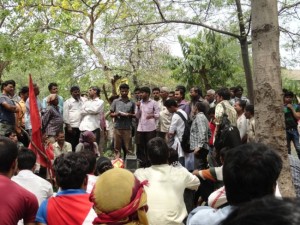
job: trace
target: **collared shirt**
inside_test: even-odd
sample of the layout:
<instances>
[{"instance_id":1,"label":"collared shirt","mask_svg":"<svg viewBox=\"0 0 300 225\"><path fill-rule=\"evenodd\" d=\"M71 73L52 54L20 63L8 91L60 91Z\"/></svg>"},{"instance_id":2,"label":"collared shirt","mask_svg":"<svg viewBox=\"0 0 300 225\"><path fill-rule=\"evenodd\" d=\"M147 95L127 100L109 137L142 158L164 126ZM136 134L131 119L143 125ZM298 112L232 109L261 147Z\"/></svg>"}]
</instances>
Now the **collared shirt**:
<instances>
[{"instance_id":1,"label":"collared shirt","mask_svg":"<svg viewBox=\"0 0 300 225\"><path fill-rule=\"evenodd\" d=\"M45 131L46 135L48 135L55 136L57 132L63 130L63 120L62 116L59 112L58 107L50 106L48 106L42 118L42 126Z\"/></svg>"},{"instance_id":2,"label":"collared shirt","mask_svg":"<svg viewBox=\"0 0 300 225\"><path fill-rule=\"evenodd\" d=\"M25 121L25 129L27 130L32 129L31 121L30 116L30 106L29 97L26 101L26 106ZM40 117L41 115L42 106L40 100L36 97L37 104L39 112L40 112Z\"/></svg>"},{"instance_id":3,"label":"collared shirt","mask_svg":"<svg viewBox=\"0 0 300 225\"><path fill-rule=\"evenodd\" d=\"M65 124L69 124L72 128L78 128L80 124L81 120L81 111L83 104L86 100L87 99L83 98L82 97L77 100L72 97L71 97L64 102L63 111L63 116L64 122Z\"/></svg>"},{"instance_id":4,"label":"collared shirt","mask_svg":"<svg viewBox=\"0 0 300 225\"><path fill-rule=\"evenodd\" d=\"M7 109L2 106L2 103L6 103L10 105L15 106L15 104L13 100L7 95L6 94L2 94L0 97L0 123L4 123L12 125L15 125L15 113L7 110Z\"/></svg>"},{"instance_id":5,"label":"collared shirt","mask_svg":"<svg viewBox=\"0 0 300 225\"><path fill-rule=\"evenodd\" d=\"M250 100L246 97L245 96L241 96L241 98L235 97L231 99L230 98L230 103L233 107L235 103L239 100L245 101L247 106L248 105L250 104Z\"/></svg>"},{"instance_id":6,"label":"collared shirt","mask_svg":"<svg viewBox=\"0 0 300 225\"><path fill-rule=\"evenodd\" d=\"M99 128L100 128L100 113L103 112L104 108L104 101L100 99L97 96L97 98L86 101L84 103L81 110L81 115L82 119L79 127L80 131L93 131Z\"/></svg>"},{"instance_id":7,"label":"collared shirt","mask_svg":"<svg viewBox=\"0 0 300 225\"><path fill-rule=\"evenodd\" d=\"M193 150L198 147L202 148L203 147L207 149L209 149L208 143L209 139L209 136L211 136L211 132L209 127L209 123L205 115L201 112L199 112L194 119L191 127L190 140L190 149Z\"/></svg>"},{"instance_id":8,"label":"collared shirt","mask_svg":"<svg viewBox=\"0 0 300 225\"><path fill-rule=\"evenodd\" d=\"M58 157L60 155L64 153L71 152L72 152L72 145L68 142L65 141L63 147L61 148L58 143L59 142L55 142L53 145L54 151L54 159Z\"/></svg>"},{"instance_id":9,"label":"collared shirt","mask_svg":"<svg viewBox=\"0 0 300 225\"><path fill-rule=\"evenodd\" d=\"M169 130L169 129L171 122L172 117L172 113L169 112L165 106L163 106L161 112L160 110L159 123L159 131L164 132L168 132Z\"/></svg>"},{"instance_id":10,"label":"collared shirt","mask_svg":"<svg viewBox=\"0 0 300 225\"><path fill-rule=\"evenodd\" d=\"M254 117L253 117L249 119L247 125L247 142L254 142L255 140L255 121Z\"/></svg>"},{"instance_id":11,"label":"collared shirt","mask_svg":"<svg viewBox=\"0 0 300 225\"><path fill-rule=\"evenodd\" d=\"M52 196L53 195L53 191L51 183L44 179L36 175L30 170L21 170L17 175L12 177L11 180L15 182L26 189L32 193L37 197L39 205L45 200Z\"/></svg>"},{"instance_id":12,"label":"collared shirt","mask_svg":"<svg viewBox=\"0 0 300 225\"><path fill-rule=\"evenodd\" d=\"M136 116L139 120L137 131L142 132L148 132L156 130L156 120L160 119L159 118L159 107L156 101L149 99L149 100L145 102L142 99L141 103L140 108L139 110L137 106L135 110ZM153 117L149 119L147 119L145 118L149 115L153 115Z\"/></svg>"},{"instance_id":13,"label":"collared shirt","mask_svg":"<svg viewBox=\"0 0 300 225\"><path fill-rule=\"evenodd\" d=\"M111 105L110 111L112 112L119 113L119 112L124 113L129 113L134 114L135 108L135 103L129 99L128 99L124 101L121 97L119 98L114 100ZM132 123L132 117L122 116L118 116L120 117L115 117L115 122L114 127L117 129L131 129Z\"/></svg>"},{"instance_id":14,"label":"collared shirt","mask_svg":"<svg viewBox=\"0 0 300 225\"><path fill-rule=\"evenodd\" d=\"M150 225L164 225L168 224L177 225L182 225L182 223L187 214L186 207L184 202L183 193L186 188L193 190L197 190L200 183L199 179L185 168L181 167L174 167L167 164L163 164L161 165L153 165L149 168L145 168L137 169L134 174L140 181L148 180L150 185L144 187L145 191L147 195L147 204L149 207L147 214L148 219Z\"/></svg>"},{"instance_id":15,"label":"collared shirt","mask_svg":"<svg viewBox=\"0 0 300 225\"><path fill-rule=\"evenodd\" d=\"M247 133L247 120L244 114L244 112L239 118L238 116L237 123L237 127L239 131L241 139L242 140Z\"/></svg>"},{"instance_id":16,"label":"collared shirt","mask_svg":"<svg viewBox=\"0 0 300 225\"><path fill-rule=\"evenodd\" d=\"M183 99L179 104L178 102L178 108L179 108L185 111L187 115L190 115L191 111L191 108L189 102L187 102L187 101Z\"/></svg>"},{"instance_id":17,"label":"collared shirt","mask_svg":"<svg viewBox=\"0 0 300 225\"><path fill-rule=\"evenodd\" d=\"M60 114L63 115L63 111L64 103L63 97L58 95L58 105ZM46 109L48 105L47 101L48 97L48 96L44 98L42 102L42 109L45 110L46 110Z\"/></svg>"},{"instance_id":18,"label":"collared shirt","mask_svg":"<svg viewBox=\"0 0 300 225\"><path fill-rule=\"evenodd\" d=\"M228 100L224 100L217 104L215 111L215 124L218 125L219 125L222 119L224 112L224 110L222 104L223 102L224 104L228 118L232 125L235 126L237 125L237 114L235 109L231 105Z\"/></svg>"},{"instance_id":19,"label":"collared shirt","mask_svg":"<svg viewBox=\"0 0 300 225\"><path fill-rule=\"evenodd\" d=\"M25 120L26 106L26 102L22 99L18 102L17 107L19 110L19 111L16 115L17 123L17 127L25 127ZM21 132L20 128L18 128L18 132Z\"/></svg>"}]
</instances>

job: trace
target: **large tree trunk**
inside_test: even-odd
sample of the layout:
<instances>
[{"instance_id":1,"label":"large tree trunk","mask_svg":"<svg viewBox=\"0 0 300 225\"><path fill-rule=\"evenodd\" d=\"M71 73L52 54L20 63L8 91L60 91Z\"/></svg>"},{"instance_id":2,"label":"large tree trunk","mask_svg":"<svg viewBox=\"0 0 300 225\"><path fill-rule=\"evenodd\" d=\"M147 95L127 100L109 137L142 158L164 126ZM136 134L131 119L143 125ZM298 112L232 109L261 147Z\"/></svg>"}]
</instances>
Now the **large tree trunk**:
<instances>
[{"instance_id":1,"label":"large tree trunk","mask_svg":"<svg viewBox=\"0 0 300 225\"><path fill-rule=\"evenodd\" d=\"M253 23L252 28L252 40L253 60L254 96L256 127L256 138L258 142L262 142L270 146L273 146L275 150L277 150L282 157L284 164L279 180L279 185L281 193L284 197L288 196L291 197L296 195L293 186L288 158L288 153L286 143L286 138L283 109L282 88L280 73L279 37L279 31L277 7L277 1L273 0L252 0L252 19Z\"/></svg>"}]
</instances>

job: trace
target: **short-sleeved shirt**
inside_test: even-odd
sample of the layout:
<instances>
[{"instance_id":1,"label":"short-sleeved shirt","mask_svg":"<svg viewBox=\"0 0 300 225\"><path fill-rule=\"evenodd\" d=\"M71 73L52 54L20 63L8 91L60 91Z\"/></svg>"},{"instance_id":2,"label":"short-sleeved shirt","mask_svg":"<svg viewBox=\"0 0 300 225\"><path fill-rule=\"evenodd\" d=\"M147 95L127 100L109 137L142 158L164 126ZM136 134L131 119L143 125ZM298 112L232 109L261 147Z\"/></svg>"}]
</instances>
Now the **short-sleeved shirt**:
<instances>
[{"instance_id":1,"label":"short-sleeved shirt","mask_svg":"<svg viewBox=\"0 0 300 225\"><path fill-rule=\"evenodd\" d=\"M284 106L284 111L285 121L286 129L296 129L297 127L297 121L295 117L294 117L292 112L288 107ZM295 104L293 104L293 107L296 112L300 112L300 108L299 105Z\"/></svg>"},{"instance_id":2,"label":"short-sleeved shirt","mask_svg":"<svg viewBox=\"0 0 300 225\"><path fill-rule=\"evenodd\" d=\"M123 100L122 98L118 98L113 101L110 108L111 112L119 113L120 112L126 113L130 113L134 114L135 108L135 103L129 99L127 100ZM131 117L120 116L115 118L115 129L131 129L132 123L132 117Z\"/></svg>"},{"instance_id":3,"label":"short-sleeved shirt","mask_svg":"<svg viewBox=\"0 0 300 225\"><path fill-rule=\"evenodd\" d=\"M224 104L228 118L232 125L235 126L237 125L237 115L236 111L233 106L232 107L228 100L224 100L217 104L215 111L215 116L216 120L215 121L216 125L218 125L220 124L224 113L224 109L222 105L223 102Z\"/></svg>"},{"instance_id":4,"label":"short-sleeved shirt","mask_svg":"<svg viewBox=\"0 0 300 225\"><path fill-rule=\"evenodd\" d=\"M13 181L11 181L7 176L0 175L0 191L1 195L0 208L0 225L8 225L17 224L19 220L23 219L24 223L34 223L36 214L38 209L38 201L34 194L33 194Z\"/></svg>"},{"instance_id":5,"label":"short-sleeved shirt","mask_svg":"<svg viewBox=\"0 0 300 225\"><path fill-rule=\"evenodd\" d=\"M0 97L0 123L4 123L12 125L16 124L15 123L15 116L13 112L11 112L4 108L2 104L4 103L8 103L8 104L13 106L15 105L12 99L10 99L7 95L3 94Z\"/></svg>"}]
</instances>

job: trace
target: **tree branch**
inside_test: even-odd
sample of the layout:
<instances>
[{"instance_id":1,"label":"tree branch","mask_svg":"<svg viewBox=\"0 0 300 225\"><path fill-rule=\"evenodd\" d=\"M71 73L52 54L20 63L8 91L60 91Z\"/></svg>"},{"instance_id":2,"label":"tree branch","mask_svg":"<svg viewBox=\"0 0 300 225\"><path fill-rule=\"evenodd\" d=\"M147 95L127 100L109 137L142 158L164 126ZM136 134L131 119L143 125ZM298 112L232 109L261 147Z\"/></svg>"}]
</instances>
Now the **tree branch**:
<instances>
[{"instance_id":1,"label":"tree branch","mask_svg":"<svg viewBox=\"0 0 300 225\"><path fill-rule=\"evenodd\" d=\"M293 4L288 5L284 5L278 12L279 15L284 11L294 7L300 5L300 1L297 2Z\"/></svg>"},{"instance_id":2,"label":"tree branch","mask_svg":"<svg viewBox=\"0 0 300 225\"><path fill-rule=\"evenodd\" d=\"M82 39L80 35L78 35L65 31L54 28L47 25L46 26L45 28L50 30L54 30L54 31L68 35L78 38Z\"/></svg>"},{"instance_id":3,"label":"tree branch","mask_svg":"<svg viewBox=\"0 0 300 225\"><path fill-rule=\"evenodd\" d=\"M155 2L156 8L157 8L159 13L162 20L162 21L166 21L166 20L161 9L160 4L157 0L153 0L154 4Z\"/></svg>"}]
</instances>

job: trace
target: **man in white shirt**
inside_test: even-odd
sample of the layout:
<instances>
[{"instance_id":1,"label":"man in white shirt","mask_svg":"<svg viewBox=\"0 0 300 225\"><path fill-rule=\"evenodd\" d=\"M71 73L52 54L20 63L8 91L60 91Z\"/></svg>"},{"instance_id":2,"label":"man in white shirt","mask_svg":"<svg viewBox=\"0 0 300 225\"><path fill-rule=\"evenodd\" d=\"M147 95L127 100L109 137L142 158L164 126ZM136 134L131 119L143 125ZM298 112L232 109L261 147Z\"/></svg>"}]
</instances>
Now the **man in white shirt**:
<instances>
[{"instance_id":1,"label":"man in white shirt","mask_svg":"<svg viewBox=\"0 0 300 225\"><path fill-rule=\"evenodd\" d=\"M65 135L63 131L58 131L56 135L56 141L53 145L54 153L54 159L58 157L60 155L64 153L70 152L72 151L72 147L70 143L65 141Z\"/></svg>"},{"instance_id":2,"label":"man in white shirt","mask_svg":"<svg viewBox=\"0 0 300 225\"><path fill-rule=\"evenodd\" d=\"M12 180L18 184L32 193L37 197L40 206L41 202L53 195L53 191L51 183L36 175L32 172L35 170L36 158L36 156L31 150L26 148L23 148L19 151L17 159L18 163L18 169L19 171L17 175L12 177L11 180Z\"/></svg>"},{"instance_id":3,"label":"man in white shirt","mask_svg":"<svg viewBox=\"0 0 300 225\"><path fill-rule=\"evenodd\" d=\"M184 201L183 195L185 188L196 190L200 183L198 178L190 173L183 167L175 167L168 165L169 149L165 141L161 137L157 137L150 140L147 145L149 158L152 166L148 168L137 169L134 174L141 182L145 180L149 180L149 185L144 186L147 196L147 203L148 207L147 216L150 225L163 225L168 224L177 225L181 225L187 214L187 210Z\"/></svg>"},{"instance_id":4,"label":"man in white shirt","mask_svg":"<svg viewBox=\"0 0 300 225\"><path fill-rule=\"evenodd\" d=\"M70 90L71 95L72 97L68 99L64 102L63 113L63 117L65 125L65 137L67 142L71 143L72 147L72 151L74 152L76 147L79 142L80 132L79 127L81 120L81 111L83 104L86 100L86 98L81 97L80 94L80 88L77 86L72 86Z\"/></svg>"},{"instance_id":5,"label":"man in white shirt","mask_svg":"<svg viewBox=\"0 0 300 225\"><path fill-rule=\"evenodd\" d=\"M100 140L100 115L102 111L103 113L104 107L104 101L100 99L99 100L100 92L100 88L96 86L92 86L89 90L89 100L84 102L84 103L81 110L81 119L82 117L80 124L79 129L81 132L86 131L91 131L95 134L96 138L96 143L99 144Z\"/></svg>"}]
</instances>

